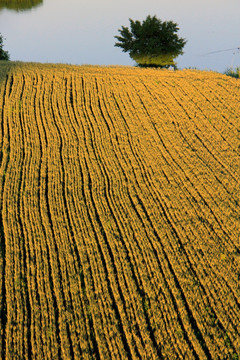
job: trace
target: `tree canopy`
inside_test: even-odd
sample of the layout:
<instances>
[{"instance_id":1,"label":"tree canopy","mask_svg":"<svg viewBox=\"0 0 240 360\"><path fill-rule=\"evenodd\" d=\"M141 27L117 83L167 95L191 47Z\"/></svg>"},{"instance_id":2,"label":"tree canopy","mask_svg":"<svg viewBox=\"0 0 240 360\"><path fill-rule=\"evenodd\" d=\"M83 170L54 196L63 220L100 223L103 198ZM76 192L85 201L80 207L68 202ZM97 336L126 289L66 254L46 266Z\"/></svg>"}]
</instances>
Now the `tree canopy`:
<instances>
[{"instance_id":1,"label":"tree canopy","mask_svg":"<svg viewBox=\"0 0 240 360\"><path fill-rule=\"evenodd\" d=\"M3 38L1 34L0 35L0 60L9 60L10 57L9 56L8 52L4 50L3 49Z\"/></svg>"},{"instance_id":2,"label":"tree canopy","mask_svg":"<svg viewBox=\"0 0 240 360\"><path fill-rule=\"evenodd\" d=\"M151 17L149 14L146 19L142 22L129 19L130 23L130 28L123 26L118 30L121 36L114 36L119 41L115 43L115 47L121 47L124 52L129 52L130 57L134 60L141 66L153 66L162 67L162 68L176 65L174 60L178 55L184 54L182 50L186 43L185 39L178 37L177 33L179 29L178 25L172 21L162 21L155 16Z\"/></svg>"},{"instance_id":3,"label":"tree canopy","mask_svg":"<svg viewBox=\"0 0 240 360\"><path fill-rule=\"evenodd\" d=\"M28 10L38 5L42 4L43 0L0 0L0 9L5 8L18 11Z\"/></svg>"}]
</instances>

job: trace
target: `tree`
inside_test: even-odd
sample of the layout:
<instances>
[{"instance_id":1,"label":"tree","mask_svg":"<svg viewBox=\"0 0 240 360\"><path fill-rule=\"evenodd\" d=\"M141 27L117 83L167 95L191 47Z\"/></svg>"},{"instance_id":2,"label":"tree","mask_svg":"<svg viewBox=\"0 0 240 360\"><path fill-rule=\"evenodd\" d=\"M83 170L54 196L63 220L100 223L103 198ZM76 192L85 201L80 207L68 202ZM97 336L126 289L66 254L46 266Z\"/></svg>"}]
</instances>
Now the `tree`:
<instances>
[{"instance_id":1,"label":"tree","mask_svg":"<svg viewBox=\"0 0 240 360\"><path fill-rule=\"evenodd\" d=\"M163 22L155 16L151 17L150 14L142 23L139 21L134 21L130 18L130 28L123 26L118 30L121 36L114 36L119 41L115 43L115 47L121 47L124 52L129 52L130 57L137 62L138 66L167 68L170 66L176 66L174 60L178 55L184 54L182 50L186 43L186 40L178 37L177 33L179 29L177 24L171 21Z\"/></svg>"},{"instance_id":2,"label":"tree","mask_svg":"<svg viewBox=\"0 0 240 360\"><path fill-rule=\"evenodd\" d=\"M9 56L8 52L3 50L3 38L1 34L0 35L0 60L9 60Z\"/></svg>"},{"instance_id":3,"label":"tree","mask_svg":"<svg viewBox=\"0 0 240 360\"><path fill-rule=\"evenodd\" d=\"M0 0L0 10L4 8L6 8L10 10L22 11L26 10L30 10L30 9L43 3L43 0Z\"/></svg>"}]
</instances>

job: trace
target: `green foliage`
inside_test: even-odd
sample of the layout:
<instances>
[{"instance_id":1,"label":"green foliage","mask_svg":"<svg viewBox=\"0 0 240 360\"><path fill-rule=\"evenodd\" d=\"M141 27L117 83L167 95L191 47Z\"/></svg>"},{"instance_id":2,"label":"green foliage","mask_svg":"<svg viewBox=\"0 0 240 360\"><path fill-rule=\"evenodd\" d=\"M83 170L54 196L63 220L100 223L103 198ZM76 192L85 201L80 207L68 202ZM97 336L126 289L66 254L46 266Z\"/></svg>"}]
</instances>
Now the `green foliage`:
<instances>
[{"instance_id":1,"label":"green foliage","mask_svg":"<svg viewBox=\"0 0 240 360\"><path fill-rule=\"evenodd\" d=\"M177 24L171 21L163 22L155 16L151 17L150 14L142 23L139 21L134 21L130 18L130 28L123 26L118 30L121 36L114 36L119 41L115 43L115 47L121 47L124 52L129 52L130 57L134 60L141 66L155 66L163 68L175 65L174 59L179 55L184 53L182 50L187 40L178 37L177 33L179 29Z\"/></svg>"},{"instance_id":2,"label":"green foliage","mask_svg":"<svg viewBox=\"0 0 240 360\"><path fill-rule=\"evenodd\" d=\"M235 70L231 68L227 69L225 72L226 75L236 78L240 78L240 67L237 67Z\"/></svg>"},{"instance_id":3,"label":"green foliage","mask_svg":"<svg viewBox=\"0 0 240 360\"><path fill-rule=\"evenodd\" d=\"M176 65L174 61L174 58L172 54L161 54L161 55L154 56L156 55L132 55L132 59L134 59L139 66L146 67L160 67L164 68L165 67L173 66L175 67Z\"/></svg>"},{"instance_id":4,"label":"green foliage","mask_svg":"<svg viewBox=\"0 0 240 360\"><path fill-rule=\"evenodd\" d=\"M9 60L10 58L8 52L3 50L3 38L1 34L0 35L0 60Z\"/></svg>"},{"instance_id":5,"label":"green foliage","mask_svg":"<svg viewBox=\"0 0 240 360\"><path fill-rule=\"evenodd\" d=\"M18 11L28 10L35 6L42 4L43 0L0 0L0 9L5 8Z\"/></svg>"}]
</instances>

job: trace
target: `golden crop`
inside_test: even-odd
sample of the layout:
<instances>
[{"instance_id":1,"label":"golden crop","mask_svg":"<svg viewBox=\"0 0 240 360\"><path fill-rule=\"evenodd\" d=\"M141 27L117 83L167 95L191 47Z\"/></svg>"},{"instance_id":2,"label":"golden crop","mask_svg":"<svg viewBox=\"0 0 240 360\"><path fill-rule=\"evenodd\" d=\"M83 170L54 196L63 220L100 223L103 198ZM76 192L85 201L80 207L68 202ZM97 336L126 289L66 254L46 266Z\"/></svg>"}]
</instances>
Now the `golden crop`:
<instances>
[{"instance_id":1,"label":"golden crop","mask_svg":"<svg viewBox=\"0 0 240 360\"><path fill-rule=\"evenodd\" d=\"M185 70L177 72L123 67L72 66L11 63L2 63L0 67L0 232L1 237L0 274L0 347L2 359L212 359L237 359L240 355L240 131L240 81L217 73Z\"/></svg>"}]
</instances>

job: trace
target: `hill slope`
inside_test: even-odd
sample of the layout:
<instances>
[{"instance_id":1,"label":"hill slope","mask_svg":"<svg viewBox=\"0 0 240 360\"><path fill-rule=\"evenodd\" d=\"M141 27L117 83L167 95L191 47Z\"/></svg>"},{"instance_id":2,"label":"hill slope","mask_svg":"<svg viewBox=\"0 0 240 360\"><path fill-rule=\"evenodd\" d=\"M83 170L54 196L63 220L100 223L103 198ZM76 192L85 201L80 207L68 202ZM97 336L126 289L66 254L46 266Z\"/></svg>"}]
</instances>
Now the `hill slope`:
<instances>
[{"instance_id":1,"label":"hill slope","mask_svg":"<svg viewBox=\"0 0 240 360\"><path fill-rule=\"evenodd\" d=\"M0 145L1 149L0 186L1 234L0 281L0 311L1 315L0 344L2 359L233 359L237 359L240 354L240 286L240 82L212 72L182 71L175 72L119 67L79 67L58 65L20 64L0 64Z\"/></svg>"}]
</instances>

